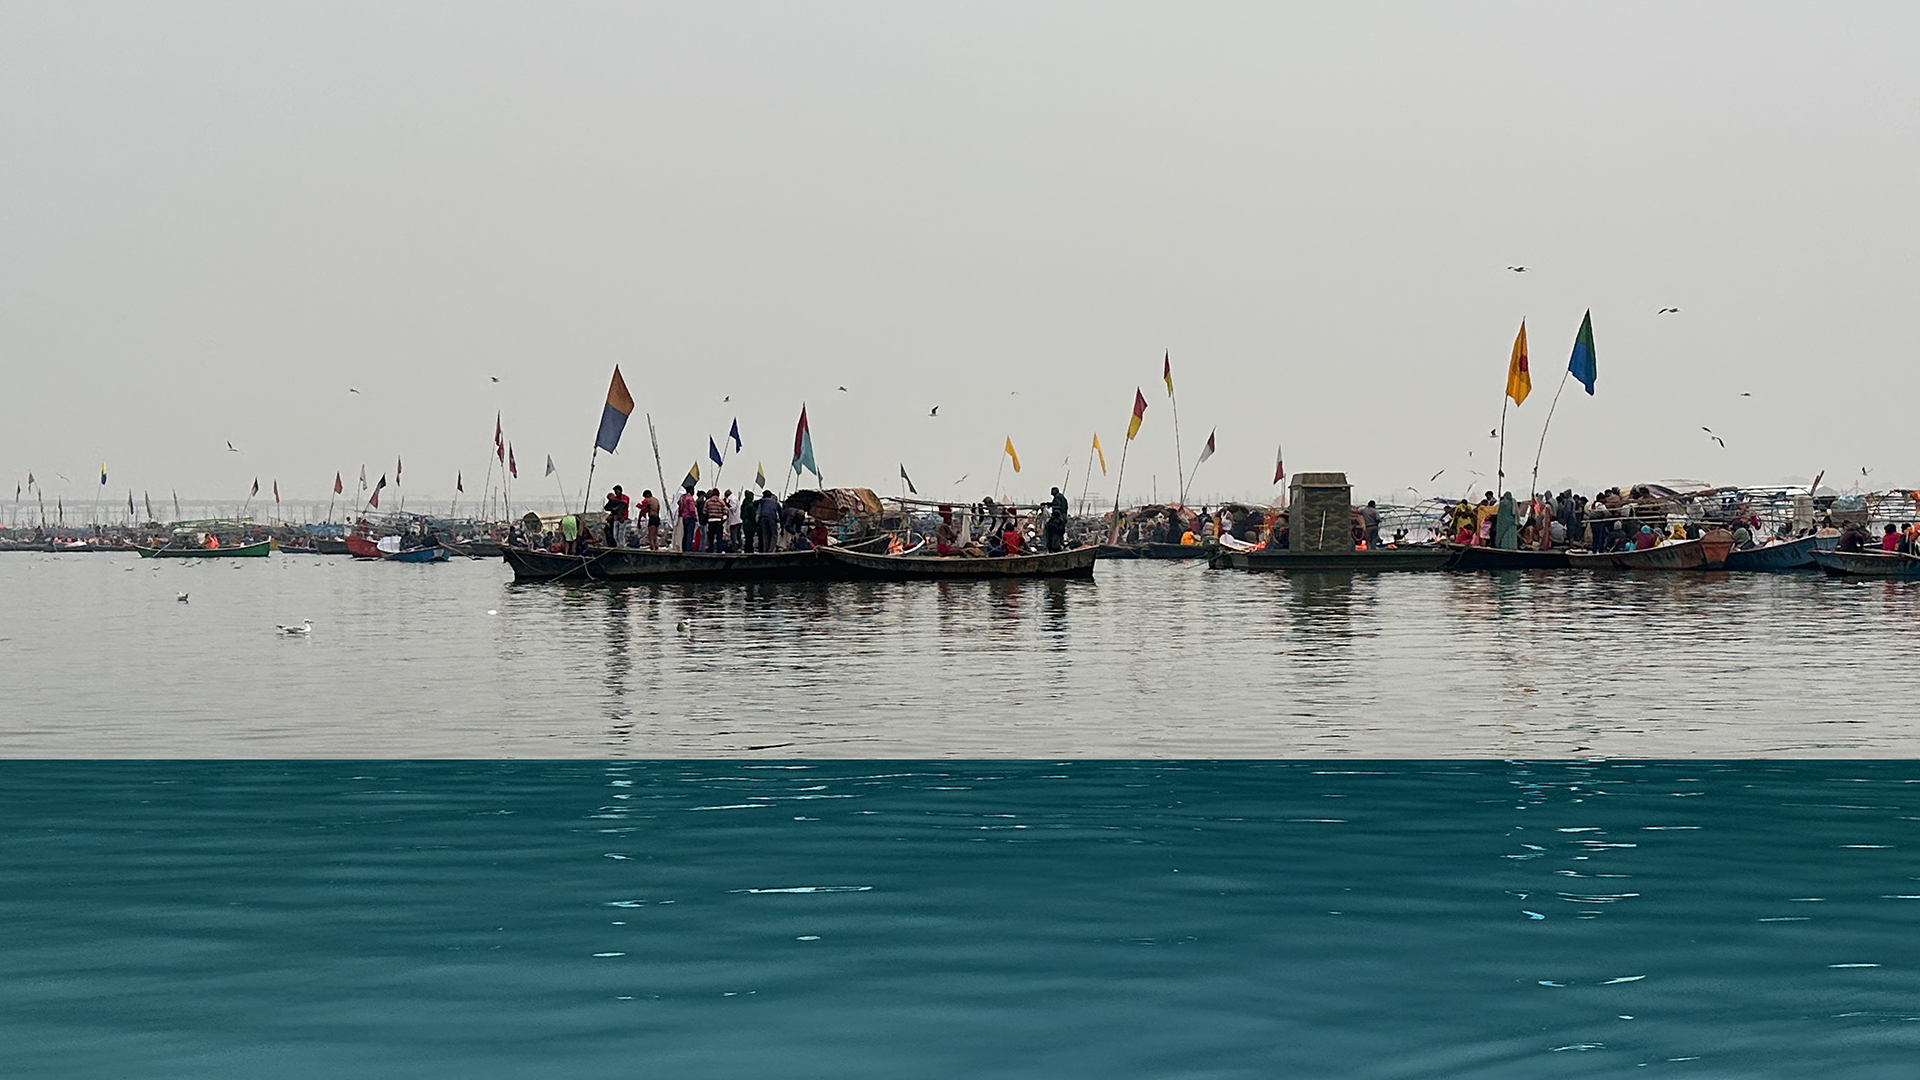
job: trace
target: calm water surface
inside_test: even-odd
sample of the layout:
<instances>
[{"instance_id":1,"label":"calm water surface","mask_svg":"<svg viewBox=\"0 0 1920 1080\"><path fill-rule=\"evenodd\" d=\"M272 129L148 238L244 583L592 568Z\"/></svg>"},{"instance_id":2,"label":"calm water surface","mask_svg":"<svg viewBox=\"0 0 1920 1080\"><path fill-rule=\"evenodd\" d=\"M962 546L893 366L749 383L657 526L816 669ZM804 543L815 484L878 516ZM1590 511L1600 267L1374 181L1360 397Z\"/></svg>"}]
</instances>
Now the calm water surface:
<instances>
[{"instance_id":1,"label":"calm water surface","mask_svg":"<svg viewBox=\"0 0 1920 1080\"><path fill-rule=\"evenodd\" d=\"M1792 756L1920 757L1920 671L1912 663L1920 583L1830 581L1816 575L1391 574L1290 577L1209 571L1193 563L1100 563L1096 582L710 587L514 586L500 561L401 566L279 555L267 560L147 561L112 555L0 555L1 756L798 757ZM274 625L313 619L313 635L289 640Z\"/></svg>"},{"instance_id":2,"label":"calm water surface","mask_svg":"<svg viewBox=\"0 0 1920 1080\"><path fill-rule=\"evenodd\" d=\"M1902 762L748 762L0 762L0 1074L41 1077L908 1077L1913 1077L1920 1054L1920 767Z\"/></svg>"}]
</instances>

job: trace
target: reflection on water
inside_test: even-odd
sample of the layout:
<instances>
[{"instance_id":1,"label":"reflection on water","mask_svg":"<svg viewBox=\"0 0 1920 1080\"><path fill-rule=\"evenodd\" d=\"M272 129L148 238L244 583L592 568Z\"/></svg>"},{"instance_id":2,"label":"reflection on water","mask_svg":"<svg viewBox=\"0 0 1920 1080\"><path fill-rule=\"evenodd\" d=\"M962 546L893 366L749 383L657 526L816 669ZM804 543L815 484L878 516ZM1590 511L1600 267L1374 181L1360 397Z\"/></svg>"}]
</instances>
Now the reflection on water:
<instances>
[{"instance_id":1,"label":"reflection on water","mask_svg":"<svg viewBox=\"0 0 1920 1080\"><path fill-rule=\"evenodd\" d=\"M1169 762L584 762L0 763L0 970L7 1075L271 1076L1209 1076L1514 1077L1909 1075L1920 1053L1919 773L1913 763Z\"/></svg>"},{"instance_id":2,"label":"reflection on water","mask_svg":"<svg viewBox=\"0 0 1920 1080\"><path fill-rule=\"evenodd\" d=\"M1920 675L1885 652L1909 633L1920 582L1833 582L1815 575L1439 573L1265 575L1212 571L1192 562L1102 562L1096 580L826 585L511 586L500 563L463 562L407 569L298 556L241 565L22 554L0 559L0 589L14 602L0 631L0 670L21 673L0 716L0 753L15 755L300 755L657 757L691 755L1132 757L1714 755L1920 756L1920 719L1893 704L1920 698ZM272 625L313 618L312 638L287 641Z\"/></svg>"}]
</instances>

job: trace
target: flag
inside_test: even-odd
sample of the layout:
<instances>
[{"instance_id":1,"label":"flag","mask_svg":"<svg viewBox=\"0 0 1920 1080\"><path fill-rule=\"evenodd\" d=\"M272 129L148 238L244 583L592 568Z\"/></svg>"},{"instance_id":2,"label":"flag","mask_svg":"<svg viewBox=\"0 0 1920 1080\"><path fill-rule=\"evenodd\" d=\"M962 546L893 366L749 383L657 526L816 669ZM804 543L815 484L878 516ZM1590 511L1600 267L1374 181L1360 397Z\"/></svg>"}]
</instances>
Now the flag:
<instances>
[{"instance_id":1,"label":"flag","mask_svg":"<svg viewBox=\"0 0 1920 1080\"><path fill-rule=\"evenodd\" d=\"M344 489L341 476L337 471L333 488L334 495L342 494Z\"/></svg>"},{"instance_id":2,"label":"flag","mask_svg":"<svg viewBox=\"0 0 1920 1080\"><path fill-rule=\"evenodd\" d=\"M135 515L135 508L133 498L129 490L128 501L128 510L130 519Z\"/></svg>"},{"instance_id":3,"label":"flag","mask_svg":"<svg viewBox=\"0 0 1920 1080\"><path fill-rule=\"evenodd\" d=\"M1200 462L1204 462L1210 458L1214 453L1216 448L1215 441L1215 432L1210 431L1209 438L1198 459Z\"/></svg>"},{"instance_id":4,"label":"flag","mask_svg":"<svg viewBox=\"0 0 1920 1080\"><path fill-rule=\"evenodd\" d=\"M900 476L912 494L917 494L917 489L913 484L903 464L900 467Z\"/></svg>"},{"instance_id":5,"label":"flag","mask_svg":"<svg viewBox=\"0 0 1920 1080\"><path fill-rule=\"evenodd\" d=\"M1016 450L1009 437L1005 441L1004 452L1011 458L1013 468L1016 473L1021 472L1021 464Z\"/></svg>"},{"instance_id":6,"label":"flag","mask_svg":"<svg viewBox=\"0 0 1920 1080\"><path fill-rule=\"evenodd\" d=\"M394 476L394 483L396 487L400 485L402 480L402 466L400 458L396 457L396 470Z\"/></svg>"},{"instance_id":7,"label":"flag","mask_svg":"<svg viewBox=\"0 0 1920 1080\"><path fill-rule=\"evenodd\" d=\"M767 481L764 472L764 466L758 463L755 480L755 486L764 489L767 487Z\"/></svg>"},{"instance_id":8,"label":"flag","mask_svg":"<svg viewBox=\"0 0 1920 1080\"><path fill-rule=\"evenodd\" d=\"M610 453L615 451L627 420L634 409L634 401L625 384L617 364L614 370L595 443L596 449L604 449Z\"/></svg>"},{"instance_id":9,"label":"flag","mask_svg":"<svg viewBox=\"0 0 1920 1080\"><path fill-rule=\"evenodd\" d=\"M102 486L106 485L108 481L107 467L105 462L103 460L101 467L101 477L100 482Z\"/></svg>"},{"instance_id":10,"label":"flag","mask_svg":"<svg viewBox=\"0 0 1920 1080\"><path fill-rule=\"evenodd\" d=\"M154 514L151 507L150 493L143 492L143 502L145 506L147 521L154 521Z\"/></svg>"},{"instance_id":11,"label":"flag","mask_svg":"<svg viewBox=\"0 0 1920 1080\"><path fill-rule=\"evenodd\" d=\"M28 488L32 488L35 483L35 476L30 471L26 483Z\"/></svg>"},{"instance_id":12,"label":"flag","mask_svg":"<svg viewBox=\"0 0 1920 1080\"><path fill-rule=\"evenodd\" d=\"M815 462L811 437L806 408L804 403L795 434L792 469L798 475L803 468L814 473L816 480L821 478Z\"/></svg>"},{"instance_id":13,"label":"flag","mask_svg":"<svg viewBox=\"0 0 1920 1080\"><path fill-rule=\"evenodd\" d=\"M378 508L379 504L379 493L387 484L386 476L382 475L376 485L374 486L370 500L370 505L374 508Z\"/></svg>"},{"instance_id":14,"label":"flag","mask_svg":"<svg viewBox=\"0 0 1920 1080\"><path fill-rule=\"evenodd\" d=\"M729 433L729 438L733 441L736 451L740 450L743 446L738 428L737 418L735 418L732 423Z\"/></svg>"},{"instance_id":15,"label":"flag","mask_svg":"<svg viewBox=\"0 0 1920 1080\"><path fill-rule=\"evenodd\" d=\"M1097 455L1103 476L1107 475L1107 467L1102 447L1096 431L1093 436L1092 449Z\"/></svg>"},{"instance_id":16,"label":"flag","mask_svg":"<svg viewBox=\"0 0 1920 1080\"><path fill-rule=\"evenodd\" d=\"M556 466L550 454L546 456L545 470L544 475L551 476L556 472Z\"/></svg>"},{"instance_id":17,"label":"flag","mask_svg":"<svg viewBox=\"0 0 1920 1080\"><path fill-rule=\"evenodd\" d=\"M700 479L700 470L698 461L695 461L690 467L689 471L682 484L682 487L689 488L697 484Z\"/></svg>"},{"instance_id":18,"label":"flag","mask_svg":"<svg viewBox=\"0 0 1920 1080\"><path fill-rule=\"evenodd\" d=\"M272 483L272 490L274 501L278 504L281 502L277 486L277 478Z\"/></svg>"},{"instance_id":19,"label":"flag","mask_svg":"<svg viewBox=\"0 0 1920 1080\"><path fill-rule=\"evenodd\" d=\"M360 470L358 485L361 490L365 490L367 486L366 468L363 464Z\"/></svg>"},{"instance_id":20,"label":"flag","mask_svg":"<svg viewBox=\"0 0 1920 1080\"><path fill-rule=\"evenodd\" d=\"M1163 379L1166 385L1168 394L1170 398L1174 396L1174 389L1170 366L1170 352L1168 352L1163 359Z\"/></svg>"},{"instance_id":21,"label":"flag","mask_svg":"<svg viewBox=\"0 0 1920 1080\"><path fill-rule=\"evenodd\" d=\"M501 420L501 415L497 410L495 439L496 445L496 458L504 464L506 451ZM364 485L364 466L363 468L362 481Z\"/></svg>"},{"instance_id":22,"label":"flag","mask_svg":"<svg viewBox=\"0 0 1920 1080\"><path fill-rule=\"evenodd\" d=\"M709 444L709 459L713 461L717 466L724 466L724 461L712 437L710 435Z\"/></svg>"},{"instance_id":23,"label":"flag","mask_svg":"<svg viewBox=\"0 0 1920 1080\"><path fill-rule=\"evenodd\" d=\"M249 498L257 496L258 492L258 487L257 476L252 483Z\"/></svg>"},{"instance_id":24,"label":"flag","mask_svg":"<svg viewBox=\"0 0 1920 1080\"><path fill-rule=\"evenodd\" d=\"M456 491L462 493L464 492L463 480L463 473L457 471L456 482Z\"/></svg>"},{"instance_id":25,"label":"flag","mask_svg":"<svg viewBox=\"0 0 1920 1080\"><path fill-rule=\"evenodd\" d=\"M1525 325L1523 320L1512 350L1505 394L1517 405L1523 404L1530 392L1531 386Z\"/></svg>"},{"instance_id":26,"label":"flag","mask_svg":"<svg viewBox=\"0 0 1920 1080\"><path fill-rule=\"evenodd\" d=\"M1283 446L1279 446L1276 452L1276 469L1273 483L1278 484L1285 478L1284 463L1284 455Z\"/></svg>"},{"instance_id":27,"label":"flag","mask_svg":"<svg viewBox=\"0 0 1920 1080\"><path fill-rule=\"evenodd\" d=\"M509 442L508 448L507 465L510 477L517 479L517 463L512 446Z\"/></svg>"},{"instance_id":28,"label":"flag","mask_svg":"<svg viewBox=\"0 0 1920 1080\"><path fill-rule=\"evenodd\" d=\"M1130 421L1127 430L1126 438L1129 442L1136 436L1143 420L1147 405L1146 399L1137 387L1135 401Z\"/></svg>"},{"instance_id":29,"label":"flag","mask_svg":"<svg viewBox=\"0 0 1920 1080\"><path fill-rule=\"evenodd\" d=\"M1591 325L1591 314L1589 309L1584 318L1573 348L1568 369L1574 378L1582 383L1589 395L1593 395L1597 375L1595 350Z\"/></svg>"}]
</instances>

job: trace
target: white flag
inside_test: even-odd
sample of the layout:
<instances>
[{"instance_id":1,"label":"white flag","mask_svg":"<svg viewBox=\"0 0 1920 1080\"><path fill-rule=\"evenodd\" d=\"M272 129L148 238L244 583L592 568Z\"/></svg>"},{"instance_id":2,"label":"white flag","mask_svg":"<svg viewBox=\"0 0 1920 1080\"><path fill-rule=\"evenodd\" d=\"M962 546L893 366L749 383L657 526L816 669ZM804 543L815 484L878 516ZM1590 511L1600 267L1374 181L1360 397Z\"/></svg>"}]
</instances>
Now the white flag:
<instances>
[{"instance_id":1,"label":"white flag","mask_svg":"<svg viewBox=\"0 0 1920 1080\"><path fill-rule=\"evenodd\" d=\"M1214 453L1216 448L1215 443L1215 432L1210 432L1209 438L1198 459L1200 462L1204 462L1210 458Z\"/></svg>"}]
</instances>

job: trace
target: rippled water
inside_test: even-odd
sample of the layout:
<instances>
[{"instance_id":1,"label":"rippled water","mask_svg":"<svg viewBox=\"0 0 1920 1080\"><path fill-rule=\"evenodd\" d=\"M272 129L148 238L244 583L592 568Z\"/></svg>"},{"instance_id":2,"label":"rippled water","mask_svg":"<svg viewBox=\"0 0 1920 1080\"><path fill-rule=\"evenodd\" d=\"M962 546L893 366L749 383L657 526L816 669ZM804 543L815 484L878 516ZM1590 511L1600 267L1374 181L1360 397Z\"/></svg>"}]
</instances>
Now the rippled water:
<instances>
[{"instance_id":1,"label":"rippled water","mask_svg":"<svg viewBox=\"0 0 1920 1080\"><path fill-rule=\"evenodd\" d=\"M12 676L0 720L0 756L651 756L766 754L784 757L1660 756L1711 755L1920 756L1920 672L1902 659L1920 608L1920 583L1831 581L1815 575L1379 574L1292 577L1211 571L1191 563L1101 563L1095 582L770 586L515 587L499 561L401 567L304 556L197 563L86 555L0 555L0 669ZM309 638L285 639L275 623L314 620Z\"/></svg>"},{"instance_id":2,"label":"rippled water","mask_svg":"<svg viewBox=\"0 0 1920 1080\"><path fill-rule=\"evenodd\" d=\"M0 1071L12 1076L1347 1077L1911 1077L1920 1058L1920 767L1894 762L1605 763L315 762L0 763L0 1027Z\"/></svg>"}]
</instances>

